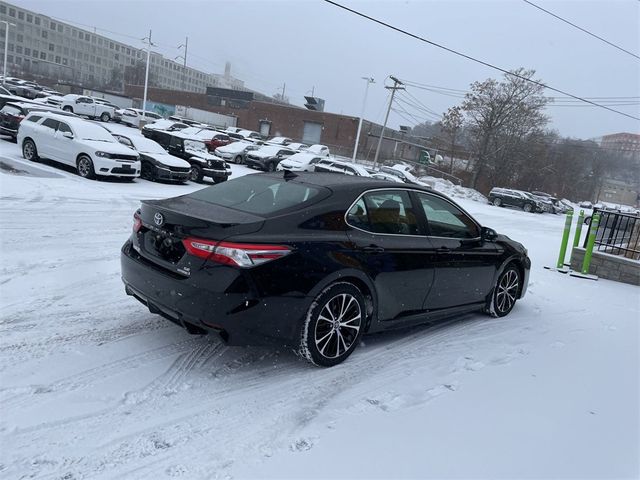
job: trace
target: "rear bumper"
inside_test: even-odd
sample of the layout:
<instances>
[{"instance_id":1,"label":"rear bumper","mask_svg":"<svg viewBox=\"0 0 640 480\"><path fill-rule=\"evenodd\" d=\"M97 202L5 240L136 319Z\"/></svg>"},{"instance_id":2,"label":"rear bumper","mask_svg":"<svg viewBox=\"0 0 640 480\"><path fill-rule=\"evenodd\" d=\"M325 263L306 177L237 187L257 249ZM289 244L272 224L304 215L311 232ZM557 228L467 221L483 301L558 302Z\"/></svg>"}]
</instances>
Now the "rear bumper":
<instances>
[{"instance_id":1,"label":"rear bumper","mask_svg":"<svg viewBox=\"0 0 640 480\"><path fill-rule=\"evenodd\" d=\"M131 241L127 241L121 251L122 279L125 285L125 291L147 306L152 313L157 313L194 333L217 332L228 345L282 345L297 346L303 319L313 299L305 296L258 296L251 286L250 271L220 265L202 268L185 277L163 270L139 255L132 247Z\"/></svg>"},{"instance_id":2,"label":"rear bumper","mask_svg":"<svg viewBox=\"0 0 640 480\"><path fill-rule=\"evenodd\" d=\"M17 136L17 128L8 127L4 125L0 125L0 134L11 136L11 137L16 138Z\"/></svg>"}]
</instances>

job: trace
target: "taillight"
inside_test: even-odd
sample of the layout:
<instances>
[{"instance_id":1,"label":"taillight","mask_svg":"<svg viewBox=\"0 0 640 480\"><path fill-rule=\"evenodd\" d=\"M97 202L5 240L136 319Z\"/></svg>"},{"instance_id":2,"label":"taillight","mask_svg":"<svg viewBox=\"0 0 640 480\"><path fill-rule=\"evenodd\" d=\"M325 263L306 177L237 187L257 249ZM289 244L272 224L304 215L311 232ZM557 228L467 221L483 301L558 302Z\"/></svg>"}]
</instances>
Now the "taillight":
<instances>
[{"instance_id":1,"label":"taillight","mask_svg":"<svg viewBox=\"0 0 640 480\"><path fill-rule=\"evenodd\" d=\"M133 216L133 232L137 234L142 227L142 222L141 217L140 217L138 212L136 211Z\"/></svg>"},{"instance_id":2,"label":"taillight","mask_svg":"<svg viewBox=\"0 0 640 480\"><path fill-rule=\"evenodd\" d=\"M243 267L250 267L260 265L265 263L288 255L292 251L289 247L278 245L252 244L222 242L218 242L194 238L188 238L182 241L186 249L189 254L221 264Z\"/></svg>"}]
</instances>

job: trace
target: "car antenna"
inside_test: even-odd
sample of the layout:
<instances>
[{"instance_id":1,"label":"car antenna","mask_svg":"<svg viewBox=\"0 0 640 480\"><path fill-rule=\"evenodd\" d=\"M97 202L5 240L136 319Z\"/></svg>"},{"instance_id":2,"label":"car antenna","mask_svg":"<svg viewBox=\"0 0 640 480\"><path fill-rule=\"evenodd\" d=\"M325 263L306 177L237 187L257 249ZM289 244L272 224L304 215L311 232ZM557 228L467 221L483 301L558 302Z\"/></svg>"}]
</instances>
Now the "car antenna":
<instances>
[{"instance_id":1,"label":"car antenna","mask_svg":"<svg viewBox=\"0 0 640 480\"><path fill-rule=\"evenodd\" d=\"M288 181L298 177L299 176L290 170L286 169L284 171L284 179Z\"/></svg>"}]
</instances>

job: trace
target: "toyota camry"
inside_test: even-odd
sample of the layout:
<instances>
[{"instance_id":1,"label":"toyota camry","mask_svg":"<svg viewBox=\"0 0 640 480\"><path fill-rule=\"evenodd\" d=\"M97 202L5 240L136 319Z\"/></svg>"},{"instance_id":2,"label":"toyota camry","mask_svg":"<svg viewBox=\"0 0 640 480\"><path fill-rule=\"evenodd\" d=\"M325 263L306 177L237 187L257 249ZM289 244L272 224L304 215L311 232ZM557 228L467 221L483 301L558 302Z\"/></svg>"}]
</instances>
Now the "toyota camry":
<instances>
[{"instance_id":1,"label":"toyota camry","mask_svg":"<svg viewBox=\"0 0 640 480\"><path fill-rule=\"evenodd\" d=\"M401 185L378 179L332 174L287 171L245 176L178 197L161 200L145 200L133 216L133 232L122 248L121 263L125 291L152 311L196 334L216 332L230 345L281 344L293 347L300 355L318 366L332 366L343 361L354 351L362 335L434 321L479 310L494 316L506 316L526 291L531 262L523 245L482 225L448 197L423 186Z\"/></svg>"}]
</instances>

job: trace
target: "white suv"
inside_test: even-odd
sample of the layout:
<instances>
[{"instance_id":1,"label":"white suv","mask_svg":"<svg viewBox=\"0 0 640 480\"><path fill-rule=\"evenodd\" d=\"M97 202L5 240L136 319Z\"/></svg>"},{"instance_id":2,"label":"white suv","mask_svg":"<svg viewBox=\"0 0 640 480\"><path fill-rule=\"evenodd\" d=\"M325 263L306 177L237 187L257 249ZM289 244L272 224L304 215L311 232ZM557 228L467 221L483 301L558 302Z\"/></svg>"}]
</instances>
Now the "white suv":
<instances>
[{"instance_id":1,"label":"white suv","mask_svg":"<svg viewBox=\"0 0 640 480\"><path fill-rule=\"evenodd\" d=\"M17 136L17 143L21 146L24 158L34 162L40 157L50 159L76 168L80 176L91 179L101 176L115 176L132 179L140 175L141 166L138 154L117 141L106 129L99 125L86 120L47 112L32 112L21 122Z\"/></svg>"},{"instance_id":2,"label":"white suv","mask_svg":"<svg viewBox=\"0 0 640 480\"><path fill-rule=\"evenodd\" d=\"M107 122L115 117L115 110L113 107L97 102L92 97L70 94L62 97L60 107L62 110L80 115L89 117L93 119L99 119L104 122Z\"/></svg>"}]
</instances>

